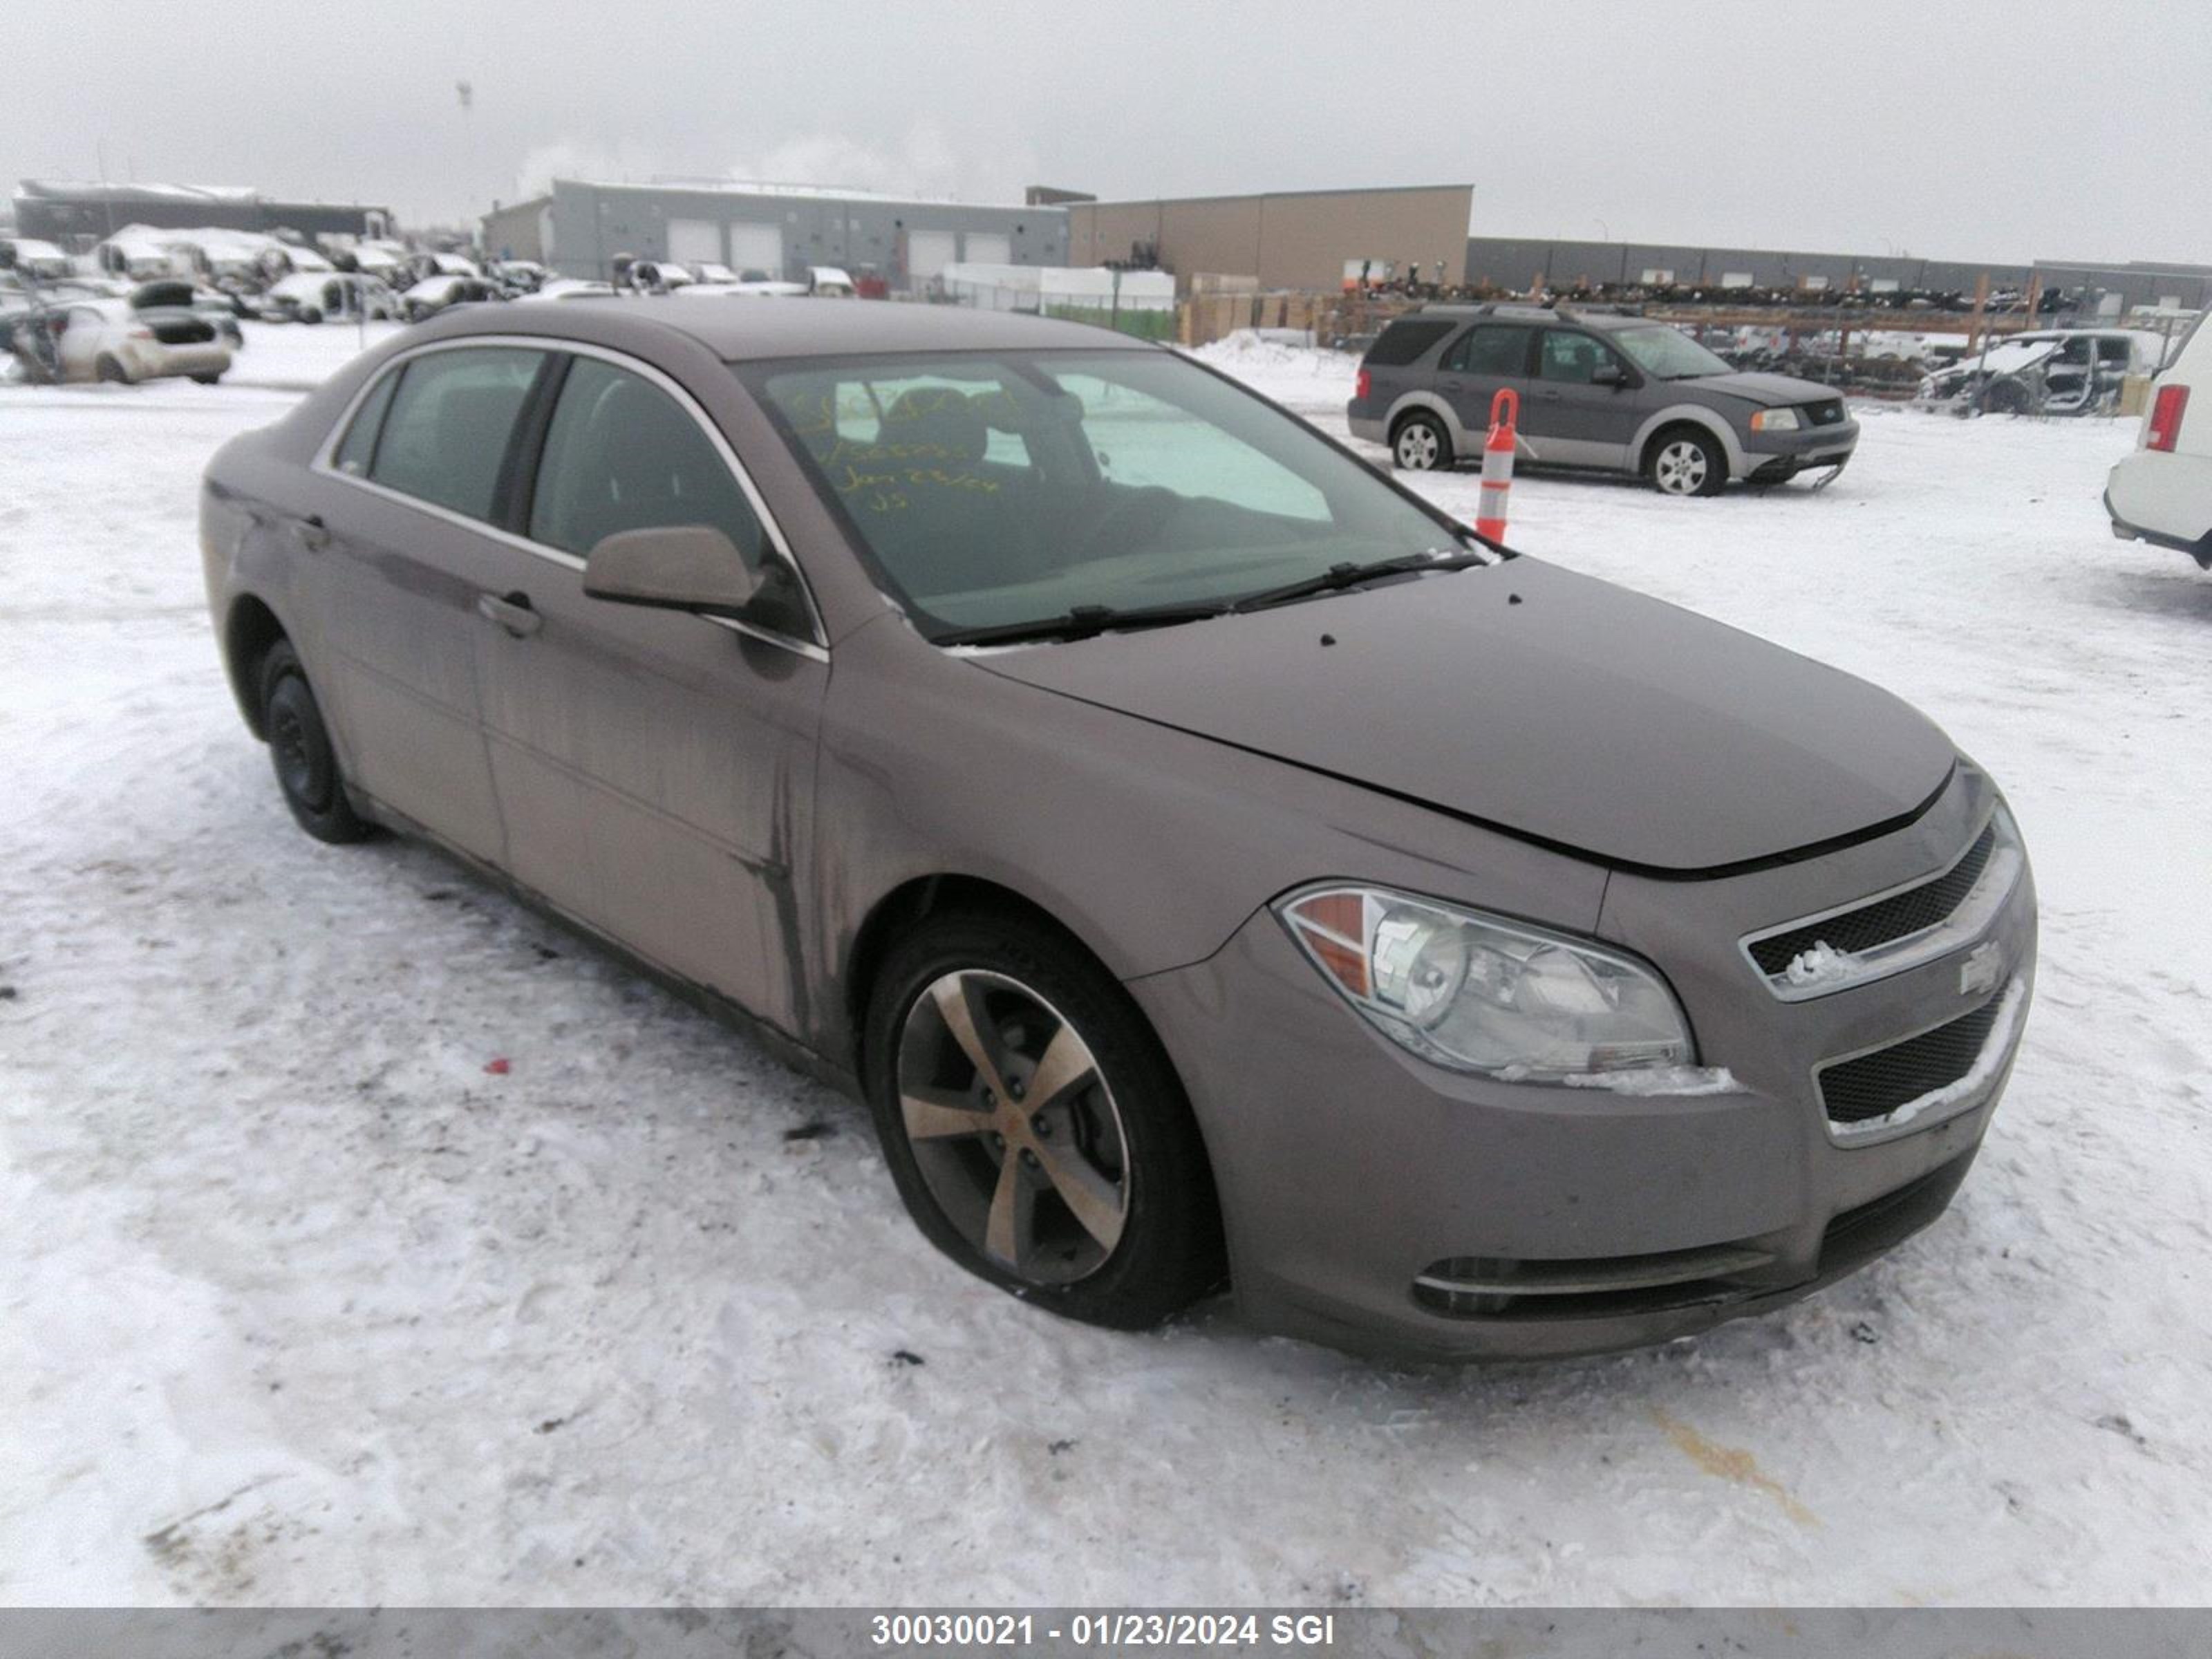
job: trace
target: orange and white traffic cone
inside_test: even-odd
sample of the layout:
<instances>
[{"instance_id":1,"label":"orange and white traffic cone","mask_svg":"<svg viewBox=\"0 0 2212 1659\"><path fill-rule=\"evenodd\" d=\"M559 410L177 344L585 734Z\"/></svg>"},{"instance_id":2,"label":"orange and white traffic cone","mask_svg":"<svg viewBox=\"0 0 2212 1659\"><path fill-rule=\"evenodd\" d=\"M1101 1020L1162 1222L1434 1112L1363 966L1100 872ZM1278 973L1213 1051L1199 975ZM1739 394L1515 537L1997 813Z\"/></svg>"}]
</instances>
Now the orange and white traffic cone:
<instances>
[{"instance_id":1,"label":"orange and white traffic cone","mask_svg":"<svg viewBox=\"0 0 2212 1659\"><path fill-rule=\"evenodd\" d=\"M1479 514L1475 527L1479 535L1492 542L1502 542L1506 533L1509 497L1516 450L1518 404L1517 393L1510 388L1501 388L1492 400L1490 430L1484 447Z\"/></svg>"}]
</instances>

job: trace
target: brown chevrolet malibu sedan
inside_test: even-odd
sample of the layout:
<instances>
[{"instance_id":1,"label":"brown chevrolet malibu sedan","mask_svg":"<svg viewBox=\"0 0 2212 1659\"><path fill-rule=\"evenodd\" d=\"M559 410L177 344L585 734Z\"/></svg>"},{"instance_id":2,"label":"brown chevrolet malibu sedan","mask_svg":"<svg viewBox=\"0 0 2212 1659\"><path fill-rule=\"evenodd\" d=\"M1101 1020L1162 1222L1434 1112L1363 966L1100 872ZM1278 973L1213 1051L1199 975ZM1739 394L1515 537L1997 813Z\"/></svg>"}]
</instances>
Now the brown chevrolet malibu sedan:
<instances>
[{"instance_id":1,"label":"brown chevrolet malibu sedan","mask_svg":"<svg viewBox=\"0 0 2212 1659\"><path fill-rule=\"evenodd\" d=\"M919 306L605 301L449 315L363 356L276 426L233 441L208 468L201 523L208 588L231 683L295 818L331 842L385 826L426 837L861 1091L901 1195L924 1233L970 1272L1072 1318L1143 1327L1224 1282L1261 1326L1406 1355L1530 1356L1646 1343L1774 1305L1866 1262L1937 1216L1972 1161L2018 1044L2034 967L2035 907L2026 855L1997 788L1925 718L1875 687L1668 605L1489 545L1285 412L1180 356L1078 325Z\"/></svg>"}]
</instances>

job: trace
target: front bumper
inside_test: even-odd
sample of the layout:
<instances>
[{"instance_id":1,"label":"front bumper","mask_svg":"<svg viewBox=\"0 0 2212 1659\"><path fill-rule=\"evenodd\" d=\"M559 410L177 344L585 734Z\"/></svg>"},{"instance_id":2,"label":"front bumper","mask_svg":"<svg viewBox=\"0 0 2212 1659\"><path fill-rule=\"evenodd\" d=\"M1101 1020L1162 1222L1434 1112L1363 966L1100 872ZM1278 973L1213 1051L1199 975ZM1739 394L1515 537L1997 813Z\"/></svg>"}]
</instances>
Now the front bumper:
<instances>
[{"instance_id":1,"label":"front bumper","mask_svg":"<svg viewBox=\"0 0 2212 1659\"><path fill-rule=\"evenodd\" d=\"M1865 1145L1838 1142L1813 1082L1817 1063L1906 1036L1962 1007L1960 957L1991 943L2006 964L2005 984L2032 985L2036 929L2032 876L2027 870L1984 932L1923 968L1793 1005L1776 1000L1736 949L1742 933L1893 884L1898 868L1939 869L1977 830L1990 796L1962 784L1908 830L1823 860L1709 884L1612 881L1599 931L1665 966L1691 1018L1705 1066L1729 1067L1738 1086L1723 1094L1654 1096L1501 1083L1429 1066L1375 1031L1330 992L1268 910L1257 915L1211 960L1130 985L1181 1069L1209 1144L1230 1243L1234 1288L1245 1315L1261 1327L1352 1348L1416 1358L1534 1358L1664 1341L1792 1300L1863 1264L1937 1217L1972 1160L2009 1073L2019 1018L1986 1080L1938 1120Z\"/></svg>"},{"instance_id":2,"label":"front bumper","mask_svg":"<svg viewBox=\"0 0 2212 1659\"><path fill-rule=\"evenodd\" d=\"M1842 422L1785 433L1749 433L1742 435L1746 481L1764 483L1784 482L1801 472L1831 468L1839 471L1851 459L1860 435L1859 423L1847 416Z\"/></svg>"}]
</instances>

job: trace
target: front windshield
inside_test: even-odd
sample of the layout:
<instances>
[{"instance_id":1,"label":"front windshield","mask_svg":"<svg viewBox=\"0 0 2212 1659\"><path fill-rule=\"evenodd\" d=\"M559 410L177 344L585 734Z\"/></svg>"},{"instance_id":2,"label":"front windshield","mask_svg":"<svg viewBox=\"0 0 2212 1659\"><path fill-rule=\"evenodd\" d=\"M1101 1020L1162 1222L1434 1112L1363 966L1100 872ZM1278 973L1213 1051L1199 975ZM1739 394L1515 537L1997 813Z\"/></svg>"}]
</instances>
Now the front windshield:
<instances>
[{"instance_id":1,"label":"front windshield","mask_svg":"<svg viewBox=\"0 0 2212 1659\"><path fill-rule=\"evenodd\" d=\"M1618 330L1608 337L1641 369L1656 380L1668 380L1732 373L1728 362L1680 331L1662 325Z\"/></svg>"},{"instance_id":2,"label":"front windshield","mask_svg":"<svg viewBox=\"0 0 2212 1659\"><path fill-rule=\"evenodd\" d=\"M1123 612L1222 603L1321 574L1336 565L1467 550L1450 527L1297 422L1211 374L1168 353L1123 350L938 355L757 363L742 371L855 535L880 580L929 635L1048 621L1089 606Z\"/></svg>"}]
</instances>

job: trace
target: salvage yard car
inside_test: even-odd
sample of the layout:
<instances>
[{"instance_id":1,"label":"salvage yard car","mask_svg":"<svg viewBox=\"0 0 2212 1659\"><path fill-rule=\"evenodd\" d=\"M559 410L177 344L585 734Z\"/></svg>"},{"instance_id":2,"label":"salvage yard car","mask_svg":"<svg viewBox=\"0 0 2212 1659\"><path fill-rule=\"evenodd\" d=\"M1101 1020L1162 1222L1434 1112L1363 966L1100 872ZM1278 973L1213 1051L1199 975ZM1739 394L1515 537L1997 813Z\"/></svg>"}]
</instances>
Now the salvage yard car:
<instances>
[{"instance_id":1,"label":"salvage yard car","mask_svg":"<svg viewBox=\"0 0 2212 1659\"><path fill-rule=\"evenodd\" d=\"M185 307L137 308L126 299L78 300L52 306L44 318L54 347L40 359L64 381L134 384L149 379L182 377L206 386L217 383L233 364L232 347L212 319ZM17 329L39 326L36 319L18 319ZM19 349L17 360L29 368L32 361Z\"/></svg>"},{"instance_id":2,"label":"salvage yard car","mask_svg":"<svg viewBox=\"0 0 2212 1659\"><path fill-rule=\"evenodd\" d=\"M1346 414L1354 437L1389 446L1394 466L1414 471L1448 467L1479 455L1498 392L1510 387L1519 402L1517 459L1524 463L1643 475L1664 494L1716 495L1733 479L1759 485L1784 483L1804 471L1824 471L1826 484L1850 461L1859 432L1839 393L1818 383L1774 374L1741 372L1676 328L1643 318L1547 307L1487 304L1475 307L1430 305L1391 322L1366 352Z\"/></svg>"},{"instance_id":3,"label":"salvage yard car","mask_svg":"<svg viewBox=\"0 0 2212 1659\"><path fill-rule=\"evenodd\" d=\"M1996 784L1926 718L1875 687L1690 613L1486 542L1276 405L1173 352L1068 322L926 306L714 305L637 298L460 312L364 353L273 427L233 440L207 468L200 519L206 585L228 676L293 817L321 841L348 843L381 825L424 837L866 1097L897 1190L922 1231L962 1267L1042 1308L1110 1327L1152 1325L1224 1282L1259 1326L1395 1353L1457 1357L1555 1354L1659 1340L1777 1305L1859 1267L1935 1219L1968 1171L2013 1062L2035 973L2036 904L2021 839Z\"/></svg>"},{"instance_id":4,"label":"salvage yard car","mask_svg":"<svg viewBox=\"0 0 2212 1659\"><path fill-rule=\"evenodd\" d=\"M2039 330L2014 334L1934 371L1923 379L1915 397L1921 403L1951 403L1986 413L2076 415L2107 412L2117 407L2128 376L2157 373L2166 343L2160 335L2145 330Z\"/></svg>"}]
</instances>

